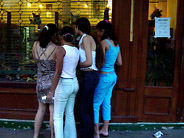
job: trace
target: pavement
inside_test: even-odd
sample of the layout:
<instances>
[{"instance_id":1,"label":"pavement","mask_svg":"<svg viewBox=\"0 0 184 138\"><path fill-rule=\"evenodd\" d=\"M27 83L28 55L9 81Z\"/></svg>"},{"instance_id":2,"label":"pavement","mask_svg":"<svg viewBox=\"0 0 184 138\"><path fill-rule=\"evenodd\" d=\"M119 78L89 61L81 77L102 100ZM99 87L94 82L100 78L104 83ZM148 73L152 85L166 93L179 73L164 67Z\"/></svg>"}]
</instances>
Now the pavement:
<instances>
[{"instance_id":1,"label":"pavement","mask_svg":"<svg viewBox=\"0 0 184 138\"><path fill-rule=\"evenodd\" d=\"M159 138L184 138L184 124L183 122L173 123L158 123L142 122L138 122L136 123L110 123L109 128L109 137L107 138L157 138L153 135L158 132L159 132L163 133L162 137L156 137ZM34 128L34 120L20 120L4 119L0 119L0 138L33 138ZM39 138L50 138L50 126L48 121L44 121L41 129ZM76 121L77 133L77 138L80 138L80 123Z\"/></svg>"},{"instance_id":2,"label":"pavement","mask_svg":"<svg viewBox=\"0 0 184 138\"><path fill-rule=\"evenodd\" d=\"M184 129L169 129L167 130L139 130L133 131L127 130L123 131L117 130L110 130L108 138L155 138L157 137L153 136L156 132L161 131L163 134L161 138L184 138ZM32 138L33 136L33 129L22 129L4 128L0 128L0 138ZM40 137L38 138L50 138L50 130L42 129L40 133ZM78 131L78 138L80 138L80 134Z\"/></svg>"}]
</instances>

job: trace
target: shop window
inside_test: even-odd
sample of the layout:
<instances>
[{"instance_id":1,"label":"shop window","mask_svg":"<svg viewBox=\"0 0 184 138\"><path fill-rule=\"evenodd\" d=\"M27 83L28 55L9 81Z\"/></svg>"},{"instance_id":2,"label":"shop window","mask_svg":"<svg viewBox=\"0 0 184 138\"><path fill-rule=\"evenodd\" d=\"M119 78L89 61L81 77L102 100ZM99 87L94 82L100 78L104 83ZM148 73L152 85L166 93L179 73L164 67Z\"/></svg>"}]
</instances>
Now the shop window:
<instances>
[{"instance_id":1,"label":"shop window","mask_svg":"<svg viewBox=\"0 0 184 138\"><path fill-rule=\"evenodd\" d=\"M149 22L148 35L148 39L147 60L147 68L145 81L145 85L148 86L164 86L170 87L173 85L174 71L174 65L175 41L176 24L177 8L177 0L149 0L149 5L148 18ZM161 20L157 20L160 22L155 22L156 18L159 19L164 18L169 21L168 22L164 22L161 26ZM156 32L155 34L156 29L156 25L160 27L161 28L157 29L162 36L156 36ZM163 32L168 32L165 30L169 30L170 34L168 38L168 36L164 36Z\"/></svg>"},{"instance_id":2,"label":"shop window","mask_svg":"<svg viewBox=\"0 0 184 138\"><path fill-rule=\"evenodd\" d=\"M41 0L36 1L34 0L1 0L0 3L1 10L0 17L0 78L0 82L3 81L10 82L14 81L19 82L36 82L36 65L32 57L32 46L38 35L41 29L48 23L55 23L60 28L67 25L74 26L76 19L80 17L87 17L92 25L92 32L94 32L94 28L97 23L103 19L107 19L111 20L112 10L112 0L51 0L53 1Z\"/></svg>"}]
</instances>

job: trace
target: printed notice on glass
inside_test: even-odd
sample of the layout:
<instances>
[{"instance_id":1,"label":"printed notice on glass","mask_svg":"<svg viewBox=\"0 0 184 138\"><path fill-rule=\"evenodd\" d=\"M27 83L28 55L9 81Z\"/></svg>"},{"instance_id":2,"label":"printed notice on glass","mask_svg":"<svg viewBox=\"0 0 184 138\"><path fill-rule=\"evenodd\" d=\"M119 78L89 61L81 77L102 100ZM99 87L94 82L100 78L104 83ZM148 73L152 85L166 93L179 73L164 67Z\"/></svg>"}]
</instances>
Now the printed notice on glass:
<instances>
[{"instance_id":1,"label":"printed notice on glass","mask_svg":"<svg viewBox=\"0 0 184 138\"><path fill-rule=\"evenodd\" d=\"M170 18L159 18L155 17L155 36L153 37L157 38L160 37L158 38L162 37L166 37L170 38L171 37L170 34L170 19L172 18L168 17Z\"/></svg>"}]
</instances>

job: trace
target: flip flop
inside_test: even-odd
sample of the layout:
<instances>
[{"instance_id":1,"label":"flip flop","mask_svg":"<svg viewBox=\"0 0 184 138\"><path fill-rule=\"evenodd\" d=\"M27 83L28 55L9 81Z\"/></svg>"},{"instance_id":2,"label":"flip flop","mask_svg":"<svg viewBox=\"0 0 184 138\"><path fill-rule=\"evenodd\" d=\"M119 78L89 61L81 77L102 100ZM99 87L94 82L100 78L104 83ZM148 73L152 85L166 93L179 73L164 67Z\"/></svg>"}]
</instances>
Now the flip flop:
<instances>
[{"instance_id":1,"label":"flip flop","mask_svg":"<svg viewBox=\"0 0 184 138\"><path fill-rule=\"evenodd\" d=\"M101 133L100 136L101 137L108 137L110 135L105 135Z\"/></svg>"}]
</instances>

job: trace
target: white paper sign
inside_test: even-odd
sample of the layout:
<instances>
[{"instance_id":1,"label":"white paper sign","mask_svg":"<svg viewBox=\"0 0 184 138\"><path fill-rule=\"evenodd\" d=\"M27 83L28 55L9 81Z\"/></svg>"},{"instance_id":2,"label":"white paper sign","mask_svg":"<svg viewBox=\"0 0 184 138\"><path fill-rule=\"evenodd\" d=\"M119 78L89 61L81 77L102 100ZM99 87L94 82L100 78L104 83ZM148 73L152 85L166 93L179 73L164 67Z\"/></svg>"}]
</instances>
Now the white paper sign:
<instances>
[{"instance_id":1,"label":"white paper sign","mask_svg":"<svg viewBox=\"0 0 184 138\"><path fill-rule=\"evenodd\" d=\"M166 37L170 38L171 37L170 34L170 19L172 18L168 17L170 18L159 18L155 17L155 37L154 35L155 38L162 37Z\"/></svg>"}]
</instances>

